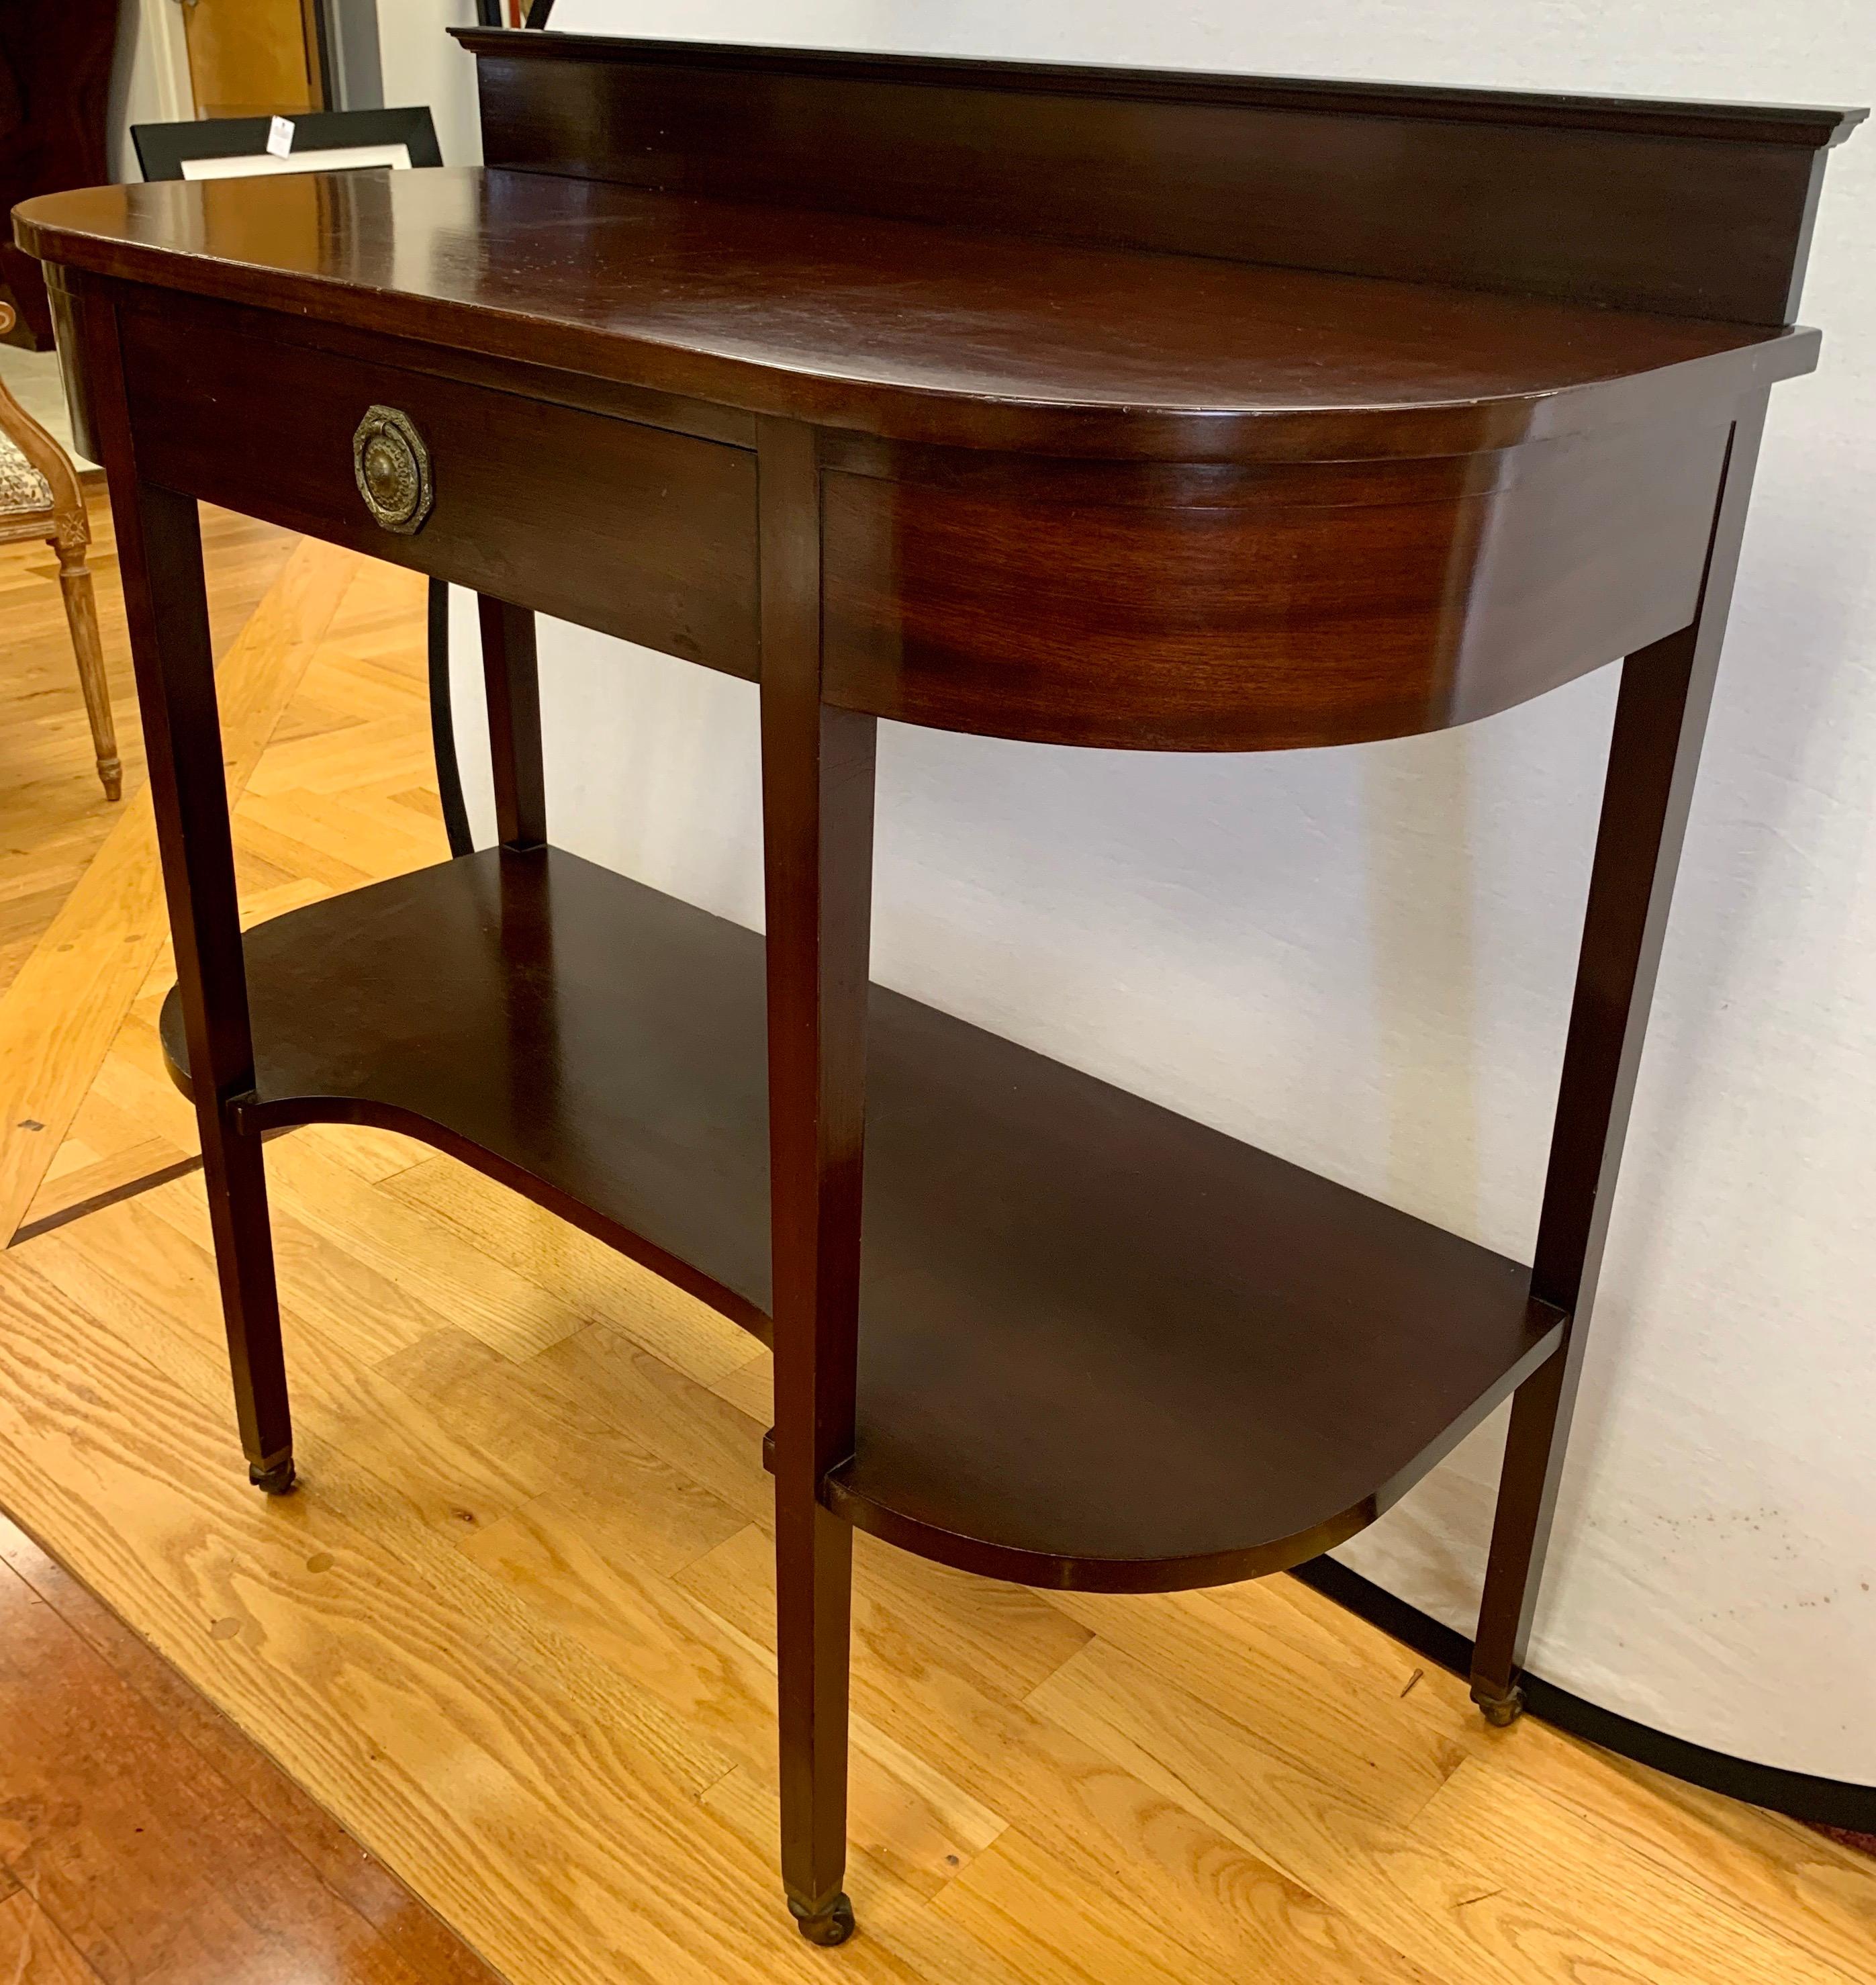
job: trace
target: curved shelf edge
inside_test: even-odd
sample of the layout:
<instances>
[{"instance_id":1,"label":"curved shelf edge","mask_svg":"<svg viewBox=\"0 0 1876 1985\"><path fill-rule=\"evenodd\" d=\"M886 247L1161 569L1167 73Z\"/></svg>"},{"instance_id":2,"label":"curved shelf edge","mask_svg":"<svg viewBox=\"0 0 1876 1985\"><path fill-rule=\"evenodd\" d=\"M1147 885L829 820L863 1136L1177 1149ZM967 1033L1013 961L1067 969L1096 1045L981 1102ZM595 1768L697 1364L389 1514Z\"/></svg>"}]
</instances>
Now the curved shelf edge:
<instances>
[{"instance_id":1,"label":"curved shelf edge","mask_svg":"<svg viewBox=\"0 0 1876 1985\"><path fill-rule=\"evenodd\" d=\"M1200 1557L1116 1559L1029 1551L947 1530L908 1516L854 1489L840 1470L824 1483L822 1500L828 1509L857 1528L920 1557L980 1576L1039 1589L1127 1594L1176 1592L1242 1582L1282 1571L1326 1553L1367 1527L1381 1513L1380 1503L1371 1497L1307 1530L1272 1543Z\"/></svg>"},{"instance_id":2,"label":"curved shelf edge","mask_svg":"<svg viewBox=\"0 0 1876 1985\"><path fill-rule=\"evenodd\" d=\"M824 1506L859 1529L921 1557L978 1575L1042 1589L1122 1594L1170 1593L1243 1582L1292 1570L1345 1542L1382 1516L1562 1346L1565 1318L1535 1303L1532 1307L1556 1318L1534 1348L1429 1449L1373 1493L1287 1535L1213 1553L1190 1557L1113 1558L1022 1550L943 1528L905 1513L857 1485L851 1462L832 1473L824 1484ZM764 1439L764 1464L772 1467L773 1430Z\"/></svg>"},{"instance_id":3,"label":"curved shelf edge","mask_svg":"<svg viewBox=\"0 0 1876 1985\"><path fill-rule=\"evenodd\" d=\"M1372 1498L1310 1530L1270 1544L1202 1558L1109 1559L1032 1553L951 1533L909 1519L846 1486L838 1473L829 1479L823 1499L827 1508L859 1528L921 1557L978 1575L1041 1589L1124 1594L1174 1592L1242 1582L1286 1570L1326 1552L1366 1527L1381 1512Z\"/></svg>"},{"instance_id":4,"label":"curved shelf edge","mask_svg":"<svg viewBox=\"0 0 1876 1985\"><path fill-rule=\"evenodd\" d=\"M1531 1297L1528 1268L935 1009L876 986L871 997L857 1440L854 1458L824 1483L824 1500L854 1524L938 1562L1033 1586L1113 1590L1174 1590L1262 1576L1317 1555L1384 1511L1557 1348L1563 1319ZM572 1221L766 1337L769 1287L765 951L760 935L554 848L472 854L296 910L244 934L257 1084L233 1108L253 1132L313 1122L364 1123L418 1137ZM166 1055L187 1087L180 1001L172 993L161 1023Z\"/></svg>"},{"instance_id":5,"label":"curved shelf edge","mask_svg":"<svg viewBox=\"0 0 1876 1985\"><path fill-rule=\"evenodd\" d=\"M405 1136L450 1156L532 1201L717 1310L768 1347L772 1347L773 1322L767 1312L635 1231L563 1190L552 1180L519 1165L433 1117L364 1097L297 1096L237 1099L233 1112L240 1129L259 1136L313 1124L354 1125ZM196 1100L194 1086L183 1056L183 1026L178 989L172 987L161 1009L159 1031L165 1069L175 1087L191 1103Z\"/></svg>"},{"instance_id":6,"label":"curved shelf edge","mask_svg":"<svg viewBox=\"0 0 1876 1985\"><path fill-rule=\"evenodd\" d=\"M856 1485L851 1463L834 1471L824 1483L822 1500L829 1510L861 1530L920 1557L972 1574L1042 1589L1111 1593L1168 1593L1238 1583L1287 1571L1324 1554L1372 1523L1442 1459L1520 1384L1561 1348L1564 1318L1551 1312L1556 1320L1530 1353L1428 1451L1376 1493L1289 1535L1213 1553L1185 1557L1110 1558L1023 1550L944 1528L903 1513ZM764 1466L774 1469L774 1429L763 1439Z\"/></svg>"}]
</instances>

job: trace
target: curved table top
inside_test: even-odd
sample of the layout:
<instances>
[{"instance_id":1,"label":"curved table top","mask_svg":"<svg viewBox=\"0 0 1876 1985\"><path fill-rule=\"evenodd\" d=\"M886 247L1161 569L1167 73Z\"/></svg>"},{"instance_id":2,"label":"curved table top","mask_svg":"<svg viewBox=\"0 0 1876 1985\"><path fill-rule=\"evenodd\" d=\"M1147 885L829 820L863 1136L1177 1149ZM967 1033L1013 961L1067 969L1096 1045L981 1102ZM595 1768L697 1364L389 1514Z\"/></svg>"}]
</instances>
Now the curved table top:
<instances>
[{"instance_id":1,"label":"curved table top","mask_svg":"<svg viewBox=\"0 0 1876 1985\"><path fill-rule=\"evenodd\" d=\"M1636 313L1380 279L1018 237L901 220L682 197L531 171L445 168L105 186L39 198L16 210L17 237L31 254L79 269L907 442L1138 459L1279 460L1445 455L1700 410L1814 365L1817 334Z\"/></svg>"}]
</instances>

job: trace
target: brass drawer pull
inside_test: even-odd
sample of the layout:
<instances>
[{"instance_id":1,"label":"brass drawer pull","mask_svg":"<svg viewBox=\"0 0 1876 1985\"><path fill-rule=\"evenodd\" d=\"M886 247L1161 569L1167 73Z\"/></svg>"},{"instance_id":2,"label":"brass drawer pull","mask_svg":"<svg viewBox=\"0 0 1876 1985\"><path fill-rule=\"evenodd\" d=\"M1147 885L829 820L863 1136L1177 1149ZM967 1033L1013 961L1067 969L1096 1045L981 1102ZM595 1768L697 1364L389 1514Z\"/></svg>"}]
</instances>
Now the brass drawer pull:
<instances>
[{"instance_id":1,"label":"brass drawer pull","mask_svg":"<svg viewBox=\"0 0 1876 1985\"><path fill-rule=\"evenodd\" d=\"M359 490L374 519L385 530L411 535L421 529L431 508L433 490L428 449L412 422L401 410L380 405L369 408L352 437L354 473Z\"/></svg>"}]
</instances>

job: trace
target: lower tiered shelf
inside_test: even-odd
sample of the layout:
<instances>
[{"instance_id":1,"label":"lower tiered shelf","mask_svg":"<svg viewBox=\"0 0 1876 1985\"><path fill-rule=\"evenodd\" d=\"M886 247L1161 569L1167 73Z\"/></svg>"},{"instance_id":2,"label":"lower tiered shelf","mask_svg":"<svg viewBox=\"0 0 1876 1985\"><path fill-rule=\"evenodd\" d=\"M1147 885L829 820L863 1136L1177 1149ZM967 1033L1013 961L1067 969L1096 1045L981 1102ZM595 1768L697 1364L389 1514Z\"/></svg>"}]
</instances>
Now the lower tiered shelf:
<instances>
[{"instance_id":1,"label":"lower tiered shelf","mask_svg":"<svg viewBox=\"0 0 1876 1985\"><path fill-rule=\"evenodd\" d=\"M827 1483L827 1503L857 1524L938 1560L1032 1584L1164 1590L1257 1576L1312 1557L1371 1520L1557 1347L1562 1318L1529 1298L1529 1271L1503 1258L914 1001L876 987L871 998L858 1439L854 1457ZM245 942L258 1075L251 1127L349 1120L405 1130L453 1151L647 1261L767 1338L768 1291L763 949L761 937L559 851L477 854L304 909L249 931ZM173 993L163 1013L166 1049L186 1087L181 1016Z\"/></svg>"}]
</instances>

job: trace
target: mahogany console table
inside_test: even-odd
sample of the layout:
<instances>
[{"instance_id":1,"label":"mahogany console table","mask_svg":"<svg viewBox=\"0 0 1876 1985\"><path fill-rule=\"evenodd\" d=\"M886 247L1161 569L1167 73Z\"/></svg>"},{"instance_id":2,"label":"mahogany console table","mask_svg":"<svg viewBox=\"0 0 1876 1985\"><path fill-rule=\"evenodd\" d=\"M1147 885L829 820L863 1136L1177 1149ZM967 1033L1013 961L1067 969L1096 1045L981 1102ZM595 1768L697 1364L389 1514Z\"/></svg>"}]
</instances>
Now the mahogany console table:
<instances>
[{"instance_id":1,"label":"mahogany console table","mask_svg":"<svg viewBox=\"0 0 1876 1985\"><path fill-rule=\"evenodd\" d=\"M243 1447L262 1489L290 1488L294 1466L260 1139L280 1125L367 1122L428 1138L658 1269L774 1346L784 1886L804 1934L841 1941L851 1527L954 1566L1038 1585L1163 1590L1264 1575L1323 1552L1374 1520L1505 1397L1515 1399L1477 1645L1474 1695L1495 1721L1510 1718L1768 389L1815 363L1817 334L1790 327L1825 150L1859 114L1287 82L475 32L488 168L94 189L23 207L18 239L48 264L87 450L109 466L178 967L164 1038L198 1111ZM875 730L879 718L1062 745L1239 751L1347 744L1469 722L1626 656L1535 1261L1516 1263L868 982ZM201 498L401 563L480 593L501 845L239 931L196 513ZM541 754L532 613L564 616L760 683L767 885L765 939L552 847Z\"/></svg>"}]
</instances>

